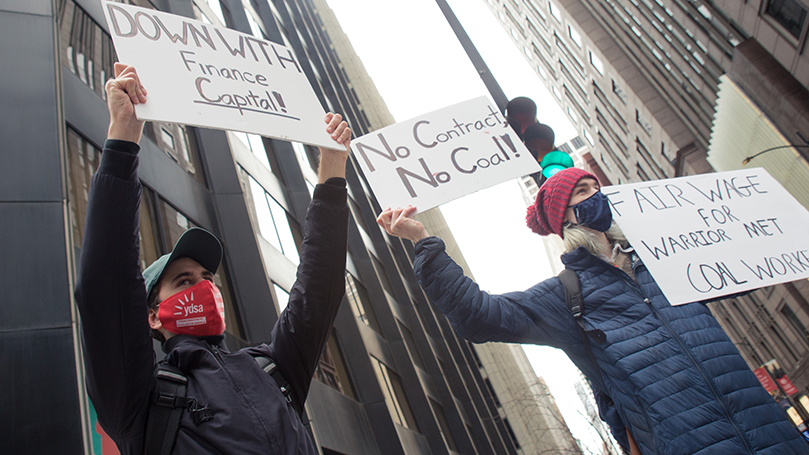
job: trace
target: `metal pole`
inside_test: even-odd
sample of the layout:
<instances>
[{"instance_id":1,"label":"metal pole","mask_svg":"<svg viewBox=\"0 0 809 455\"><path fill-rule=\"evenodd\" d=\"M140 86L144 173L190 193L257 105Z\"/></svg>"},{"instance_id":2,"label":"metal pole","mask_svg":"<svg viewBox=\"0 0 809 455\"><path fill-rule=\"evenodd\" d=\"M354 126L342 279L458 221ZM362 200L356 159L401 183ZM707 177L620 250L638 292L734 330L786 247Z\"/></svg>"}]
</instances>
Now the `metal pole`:
<instances>
[{"instance_id":1,"label":"metal pole","mask_svg":"<svg viewBox=\"0 0 809 455\"><path fill-rule=\"evenodd\" d=\"M501 112L505 112L508 99L490 71L474 45L448 4L446 0L435 0L438 5L478 73L491 96Z\"/></svg>"}]
</instances>

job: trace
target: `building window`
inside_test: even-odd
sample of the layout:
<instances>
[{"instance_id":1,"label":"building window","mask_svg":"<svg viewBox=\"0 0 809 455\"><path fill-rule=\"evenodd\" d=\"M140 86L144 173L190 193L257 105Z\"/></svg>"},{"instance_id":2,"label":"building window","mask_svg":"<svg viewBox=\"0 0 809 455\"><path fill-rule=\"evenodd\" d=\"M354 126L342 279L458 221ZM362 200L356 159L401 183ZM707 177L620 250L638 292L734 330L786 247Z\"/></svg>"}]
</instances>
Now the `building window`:
<instances>
[{"instance_id":1,"label":"building window","mask_svg":"<svg viewBox=\"0 0 809 455\"><path fill-rule=\"evenodd\" d=\"M374 312L366 289L362 283L357 280L354 276L346 271L346 297L356 318L371 328L378 333L380 333L380 328Z\"/></svg>"},{"instance_id":2,"label":"building window","mask_svg":"<svg viewBox=\"0 0 809 455\"><path fill-rule=\"evenodd\" d=\"M588 130L584 129L586 130L583 130L583 135L587 141L590 145L590 146L594 146L594 141Z\"/></svg>"},{"instance_id":3,"label":"building window","mask_svg":"<svg viewBox=\"0 0 809 455\"><path fill-rule=\"evenodd\" d=\"M619 84L618 85L614 79L612 81L612 90L624 104L627 102L626 94L625 93Z\"/></svg>"},{"instance_id":4,"label":"building window","mask_svg":"<svg viewBox=\"0 0 809 455\"><path fill-rule=\"evenodd\" d=\"M503 421L505 427L516 449L520 449L521 447L511 426L507 418L504 418Z\"/></svg>"},{"instance_id":5,"label":"building window","mask_svg":"<svg viewBox=\"0 0 809 455\"><path fill-rule=\"evenodd\" d=\"M344 395L356 400L356 396L352 384L340 346L336 331L333 330L322 354L315 372L315 378Z\"/></svg>"},{"instance_id":6,"label":"building window","mask_svg":"<svg viewBox=\"0 0 809 455\"><path fill-rule=\"evenodd\" d=\"M425 368L423 360L416 346L414 337L411 331L401 323L402 322L397 321L398 325L406 346L409 352L414 365L422 369Z\"/></svg>"},{"instance_id":7,"label":"building window","mask_svg":"<svg viewBox=\"0 0 809 455\"><path fill-rule=\"evenodd\" d=\"M196 2L200 8L204 8L198 4L203 3L208 7L207 9L220 21L221 25L227 26L228 24L225 17L223 9L223 5L221 5L220 0L197 0ZM203 13L206 19L210 19L207 14Z\"/></svg>"},{"instance_id":8,"label":"building window","mask_svg":"<svg viewBox=\"0 0 809 455\"><path fill-rule=\"evenodd\" d=\"M161 122L146 122L144 129L144 135L154 143L161 150L165 153L184 170L190 174L201 184L205 184L204 178L201 170L199 153L193 136L184 125Z\"/></svg>"},{"instance_id":9,"label":"building window","mask_svg":"<svg viewBox=\"0 0 809 455\"><path fill-rule=\"evenodd\" d=\"M780 311L783 316L790 324L794 328L797 333L799 338L805 343L809 344L809 332L805 326L798 317L791 309L788 305L784 304Z\"/></svg>"},{"instance_id":10,"label":"building window","mask_svg":"<svg viewBox=\"0 0 809 455\"><path fill-rule=\"evenodd\" d=\"M604 75L604 69L603 64L599 58L592 52L589 52L589 57L591 65L595 68L600 75Z\"/></svg>"},{"instance_id":11,"label":"building window","mask_svg":"<svg viewBox=\"0 0 809 455\"><path fill-rule=\"evenodd\" d=\"M489 379L490 378L484 378L484 382L491 397L494 404L497 408L501 408L502 406L500 401Z\"/></svg>"},{"instance_id":12,"label":"building window","mask_svg":"<svg viewBox=\"0 0 809 455\"><path fill-rule=\"evenodd\" d=\"M443 407L433 400L429 399L430 404L442 434L443 435L448 448L453 452L458 452L457 446L451 432L445 416Z\"/></svg>"},{"instance_id":13,"label":"building window","mask_svg":"<svg viewBox=\"0 0 809 455\"><path fill-rule=\"evenodd\" d=\"M382 391L385 396L385 400L394 423L404 427L418 432L418 427L407 399L399 376L391 370L384 364L371 355L371 361L380 384Z\"/></svg>"},{"instance_id":14,"label":"building window","mask_svg":"<svg viewBox=\"0 0 809 455\"><path fill-rule=\"evenodd\" d=\"M254 15L252 8L245 8L245 12L253 35L261 39L265 39L266 37L263 32L256 17Z\"/></svg>"},{"instance_id":15,"label":"building window","mask_svg":"<svg viewBox=\"0 0 809 455\"><path fill-rule=\"evenodd\" d=\"M272 282L273 286L273 290L275 294L276 300L278 304L279 314L288 306L290 296L288 292L276 283Z\"/></svg>"},{"instance_id":16,"label":"building window","mask_svg":"<svg viewBox=\"0 0 809 455\"><path fill-rule=\"evenodd\" d=\"M578 116L574 110L569 107L567 107L567 113L571 119L574 123L578 123Z\"/></svg>"},{"instance_id":17,"label":"building window","mask_svg":"<svg viewBox=\"0 0 809 455\"><path fill-rule=\"evenodd\" d=\"M805 7L796 0L770 0L766 5L765 13L777 22L791 35L798 40L805 26L807 15L807 8Z\"/></svg>"},{"instance_id":18,"label":"building window","mask_svg":"<svg viewBox=\"0 0 809 455\"><path fill-rule=\"evenodd\" d=\"M259 234L275 248L281 252L293 263L297 265L299 261L299 256L297 246L288 215L283 207L249 174L240 168L244 178L248 180L247 188L244 188L246 200L257 225Z\"/></svg>"},{"instance_id":19,"label":"building window","mask_svg":"<svg viewBox=\"0 0 809 455\"><path fill-rule=\"evenodd\" d=\"M269 170L273 170L268 158L267 152L263 140L261 136L254 134L250 134L241 132L231 131L234 136L258 158L260 162L266 166Z\"/></svg>"},{"instance_id":20,"label":"building window","mask_svg":"<svg viewBox=\"0 0 809 455\"><path fill-rule=\"evenodd\" d=\"M645 116L641 114L639 110L636 109L636 122L642 127L643 131L645 131L647 135L652 136L652 127L650 123Z\"/></svg>"},{"instance_id":21,"label":"building window","mask_svg":"<svg viewBox=\"0 0 809 455\"><path fill-rule=\"evenodd\" d=\"M80 7L72 0L57 0L58 9L57 14L60 52L65 58L60 59L63 65L99 96L106 99L104 87L107 79L114 77L113 65L117 58L110 36Z\"/></svg>"},{"instance_id":22,"label":"building window","mask_svg":"<svg viewBox=\"0 0 809 455\"><path fill-rule=\"evenodd\" d=\"M549 1L548 4L549 11L554 18L558 21L560 22L562 21L561 14L558 8L554 4L554 3Z\"/></svg>"},{"instance_id":23,"label":"building window","mask_svg":"<svg viewBox=\"0 0 809 455\"><path fill-rule=\"evenodd\" d=\"M580 48L583 46L581 36L572 26L568 26L568 33L573 42Z\"/></svg>"}]
</instances>

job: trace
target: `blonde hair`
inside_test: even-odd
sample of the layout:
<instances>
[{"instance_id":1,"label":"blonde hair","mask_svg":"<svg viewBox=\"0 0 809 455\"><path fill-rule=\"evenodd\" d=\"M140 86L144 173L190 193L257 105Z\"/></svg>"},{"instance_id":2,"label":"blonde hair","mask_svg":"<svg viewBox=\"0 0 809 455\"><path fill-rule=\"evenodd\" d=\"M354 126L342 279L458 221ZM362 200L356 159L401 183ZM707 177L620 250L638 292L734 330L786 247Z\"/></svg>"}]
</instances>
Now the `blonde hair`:
<instances>
[{"instance_id":1,"label":"blonde hair","mask_svg":"<svg viewBox=\"0 0 809 455\"><path fill-rule=\"evenodd\" d=\"M600 256L601 252L598 246L595 232L580 225L565 222L563 226L563 234L564 252L568 253L581 246L585 248L596 256ZM622 248L626 248L630 245L623 233L616 223L613 221L610 227L605 233L610 244L619 243Z\"/></svg>"}]
</instances>

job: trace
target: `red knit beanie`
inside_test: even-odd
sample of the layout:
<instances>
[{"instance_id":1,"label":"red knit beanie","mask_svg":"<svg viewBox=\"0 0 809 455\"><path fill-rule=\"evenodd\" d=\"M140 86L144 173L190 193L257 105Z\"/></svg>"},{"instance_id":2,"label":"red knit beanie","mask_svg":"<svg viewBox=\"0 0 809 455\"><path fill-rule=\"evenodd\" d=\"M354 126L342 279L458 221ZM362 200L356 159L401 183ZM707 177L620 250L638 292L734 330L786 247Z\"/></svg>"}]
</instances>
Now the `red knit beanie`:
<instances>
[{"instance_id":1,"label":"red knit beanie","mask_svg":"<svg viewBox=\"0 0 809 455\"><path fill-rule=\"evenodd\" d=\"M542 236L556 234L562 237L564 217L571 195L576 184L583 178L589 178L599 181L594 175L581 169L575 168L569 168L560 171L553 175L541 186L534 204L528 208L526 216L526 223L533 232Z\"/></svg>"}]
</instances>

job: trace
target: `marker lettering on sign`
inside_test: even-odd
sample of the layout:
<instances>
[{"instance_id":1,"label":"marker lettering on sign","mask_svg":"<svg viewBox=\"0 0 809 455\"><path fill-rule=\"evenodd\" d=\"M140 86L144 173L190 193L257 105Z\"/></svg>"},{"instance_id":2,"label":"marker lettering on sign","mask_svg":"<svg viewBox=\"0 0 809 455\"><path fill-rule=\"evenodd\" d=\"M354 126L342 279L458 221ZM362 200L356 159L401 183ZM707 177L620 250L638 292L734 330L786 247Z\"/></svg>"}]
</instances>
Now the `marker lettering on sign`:
<instances>
[{"instance_id":1,"label":"marker lettering on sign","mask_svg":"<svg viewBox=\"0 0 809 455\"><path fill-rule=\"evenodd\" d=\"M655 243L650 247L644 239L640 241L654 257L655 259L659 260L661 256L669 257L669 254L674 254L678 252L677 248L686 251L692 249L714 245L723 242L732 240L723 229L715 230L700 230L674 236L660 237L660 247Z\"/></svg>"},{"instance_id":2,"label":"marker lettering on sign","mask_svg":"<svg viewBox=\"0 0 809 455\"><path fill-rule=\"evenodd\" d=\"M195 24L183 20L181 33L171 32L158 15L143 11L138 11L133 15L125 9L115 4L106 4L109 12L112 31L117 36L123 38L132 38L140 35L152 41L158 41L164 36L174 44L188 45L189 33L197 48L202 48L204 44L212 50L217 51L217 46L207 26L203 25L195 26ZM283 69L293 68L299 73L303 72L291 50L284 48L279 53L279 48L273 44L248 35L234 32L238 38L226 38L219 29L214 28L215 34L231 56L271 65L279 64Z\"/></svg>"},{"instance_id":3,"label":"marker lettering on sign","mask_svg":"<svg viewBox=\"0 0 809 455\"><path fill-rule=\"evenodd\" d=\"M711 217L716 223L724 225L729 222L741 220L730 213L730 208L725 205L721 205L721 209L711 209L709 213ZM708 209L700 208L696 211L702 219L706 226L710 227L709 218L704 212Z\"/></svg>"},{"instance_id":4,"label":"marker lettering on sign","mask_svg":"<svg viewBox=\"0 0 809 455\"><path fill-rule=\"evenodd\" d=\"M207 76L215 76L220 78L260 85L265 87L269 86L266 76L259 74L254 74L248 71L243 71L236 68L218 67L214 65L197 62L190 58L196 54L194 52L181 50L179 51L182 61L189 72L193 72L198 67L200 72Z\"/></svg>"},{"instance_id":5,"label":"marker lettering on sign","mask_svg":"<svg viewBox=\"0 0 809 455\"><path fill-rule=\"evenodd\" d=\"M410 156L410 151L407 147L401 146L396 148L396 153L392 150L384 136L383 133L379 133L377 136L385 149L385 152L378 149L356 141L356 147L371 172L376 170L371 161L366 153L366 150L373 152L383 157L392 162L397 161L397 156L404 159Z\"/></svg>"},{"instance_id":6,"label":"marker lettering on sign","mask_svg":"<svg viewBox=\"0 0 809 455\"><path fill-rule=\"evenodd\" d=\"M713 187L706 188L707 193L690 182L688 184L707 199L714 203L716 199L720 200L731 199L735 196L743 198L754 196L757 194L766 194L767 192L756 188L762 184L752 181L759 177L756 175L748 175L745 179L747 184L737 183L738 177L734 177L730 179L717 179L714 181L716 188L715 192Z\"/></svg>"},{"instance_id":7,"label":"marker lettering on sign","mask_svg":"<svg viewBox=\"0 0 809 455\"><path fill-rule=\"evenodd\" d=\"M430 133L424 133L420 134L420 130L423 125L428 125L432 122L425 120L421 120L415 123L413 127L413 137L416 142L423 147L428 148L433 148L439 144L448 142L455 138L458 138L474 131L486 130L501 124L508 125L499 118L500 112L493 109L490 104L488 107L490 113L481 119L460 122L455 118L452 119L453 123L452 127L444 131L437 133L434 138L424 139L425 136L430 136Z\"/></svg>"},{"instance_id":8,"label":"marker lettering on sign","mask_svg":"<svg viewBox=\"0 0 809 455\"><path fill-rule=\"evenodd\" d=\"M426 177L424 177L401 167L396 168L396 171L406 188L411 197L416 198L417 194L412 185L408 177L412 177L429 185L434 188L438 186L439 183L446 183L451 180L451 176L446 172L439 172L433 175L431 172L423 158L419 158L418 160L424 170Z\"/></svg>"},{"instance_id":9,"label":"marker lettering on sign","mask_svg":"<svg viewBox=\"0 0 809 455\"><path fill-rule=\"evenodd\" d=\"M194 24L183 21L182 39L178 34L171 33L161 20L156 16L152 16L140 11L136 13L134 17L126 10L114 4L107 4L112 24L112 30L118 37L129 38L140 34L151 40L155 41L159 39L162 31L175 45L179 40L183 45L187 45L188 32L190 31L195 44L198 48L202 48L201 41L208 45L213 50L217 50L208 29L203 24L201 32ZM154 27L151 37L148 32L144 31L142 26L144 17L148 19ZM129 30L124 32L119 21L121 18L126 20Z\"/></svg>"},{"instance_id":10,"label":"marker lettering on sign","mask_svg":"<svg viewBox=\"0 0 809 455\"><path fill-rule=\"evenodd\" d=\"M792 253L783 253L778 257L773 256L769 257L763 256L760 263L753 263L755 269L744 260L739 261L744 265L760 280L764 280L765 276L771 279L777 276L783 276L790 272L794 274L799 274L809 270L809 256L807 256L807 250L799 250Z\"/></svg>"},{"instance_id":11,"label":"marker lettering on sign","mask_svg":"<svg viewBox=\"0 0 809 455\"><path fill-rule=\"evenodd\" d=\"M723 262L715 262L713 265L709 264L700 264L692 270L692 264L688 264L686 270L686 274L693 289L700 293L707 293L716 290L720 290L728 286L728 280L737 286L748 282L745 280L740 280L735 277L728 266Z\"/></svg>"},{"instance_id":12,"label":"marker lettering on sign","mask_svg":"<svg viewBox=\"0 0 809 455\"><path fill-rule=\"evenodd\" d=\"M450 159L455 169L464 174L474 174L479 168L482 169L488 168L491 166L496 166L511 159L499 143L496 137L493 138L502 152L502 156L496 153L487 159L484 157L479 159L470 167L462 166L459 162L457 155L460 152L466 152L470 150L466 147L460 147L455 149L451 152ZM516 148L512 148L517 158L520 154L516 154ZM512 142L509 146L514 147ZM506 134L505 137L509 137Z\"/></svg>"},{"instance_id":13,"label":"marker lettering on sign","mask_svg":"<svg viewBox=\"0 0 809 455\"><path fill-rule=\"evenodd\" d=\"M756 238L762 235L766 237L775 235L775 231L771 229L770 222L777 229L779 233L783 234L783 232L776 222L777 218L769 218L767 219L762 219L753 221L749 223L743 223L746 232L751 239L755 233Z\"/></svg>"}]
</instances>

